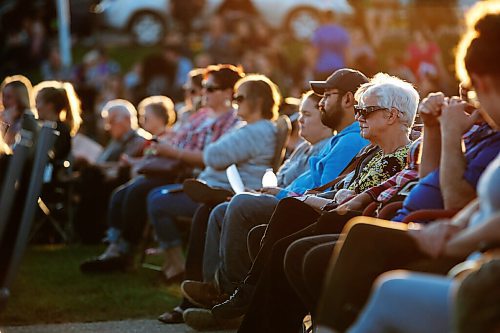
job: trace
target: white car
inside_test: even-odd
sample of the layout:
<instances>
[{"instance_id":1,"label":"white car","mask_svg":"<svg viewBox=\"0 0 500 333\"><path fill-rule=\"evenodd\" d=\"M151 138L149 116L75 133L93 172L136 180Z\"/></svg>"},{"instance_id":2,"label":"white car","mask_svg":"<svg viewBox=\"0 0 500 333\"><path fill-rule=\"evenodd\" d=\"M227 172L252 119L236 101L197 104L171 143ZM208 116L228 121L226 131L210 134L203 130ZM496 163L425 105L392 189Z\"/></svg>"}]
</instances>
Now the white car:
<instances>
[{"instance_id":1,"label":"white car","mask_svg":"<svg viewBox=\"0 0 500 333\"><path fill-rule=\"evenodd\" d=\"M143 45L149 45L158 43L166 33L170 10L170 0L101 0L97 7L97 11L101 16L101 21L104 25L115 29L129 32L137 43ZM346 0L252 0L253 4L259 13L269 25L275 28L286 28L299 38L308 38L319 25L319 12L327 10L331 10L337 13L350 13L351 9ZM219 7L224 0L206 0L201 19L208 19Z\"/></svg>"}]
</instances>

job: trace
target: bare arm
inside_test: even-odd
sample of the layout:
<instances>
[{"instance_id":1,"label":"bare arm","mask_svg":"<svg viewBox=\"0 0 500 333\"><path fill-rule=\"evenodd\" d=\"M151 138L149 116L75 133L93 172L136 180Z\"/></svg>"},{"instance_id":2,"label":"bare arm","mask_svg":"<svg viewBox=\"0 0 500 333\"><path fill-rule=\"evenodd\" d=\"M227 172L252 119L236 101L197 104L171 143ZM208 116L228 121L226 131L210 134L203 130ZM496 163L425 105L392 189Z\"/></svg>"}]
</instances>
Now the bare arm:
<instances>
[{"instance_id":1,"label":"bare arm","mask_svg":"<svg viewBox=\"0 0 500 333\"><path fill-rule=\"evenodd\" d=\"M432 171L439 167L439 163L441 155L441 131L438 118L445 100L444 94L440 93L431 93L424 99L422 101L419 106L419 112L424 123L424 128L423 137L421 162L419 170L419 177L422 178Z\"/></svg>"},{"instance_id":2,"label":"bare arm","mask_svg":"<svg viewBox=\"0 0 500 333\"><path fill-rule=\"evenodd\" d=\"M475 188L468 183L464 177L467 166L466 160L462 148L462 135L471 128L479 114L474 112L471 116L465 113L465 102L451 104L443 109L440 122L441 122L442 139L440 169L440 186L444 202L445 209L461 209L476 197L476 193Z\"/></svg>"},{"instance_id":3,"label":"bare arm","mask_svg":"<svg viewBox=\"0 0 500 333\"><path fill-rule=\"evenodd\" d=\"M500 213L497 212L496 214L492 216L484 223L463 230L450 239L446 244L444 254L448 256L459 257L464 257L477 250L478 250L481 243L496 242L500 241Z\"/></svg>"},{"instance_id":4,"label":"bare arm","mask_svg":"<svg viewBox=\"0 0 500 333\"><path fill-rule=\"evenodd\" d=\"M204 167L203 156L203 152L200 150L190 150L179 148L174 147L167 143L160 143L156 144L154 148L156 149L158 155L169 158L177 159L188 164L195 166Z\"/></svg>"}]
</instances>

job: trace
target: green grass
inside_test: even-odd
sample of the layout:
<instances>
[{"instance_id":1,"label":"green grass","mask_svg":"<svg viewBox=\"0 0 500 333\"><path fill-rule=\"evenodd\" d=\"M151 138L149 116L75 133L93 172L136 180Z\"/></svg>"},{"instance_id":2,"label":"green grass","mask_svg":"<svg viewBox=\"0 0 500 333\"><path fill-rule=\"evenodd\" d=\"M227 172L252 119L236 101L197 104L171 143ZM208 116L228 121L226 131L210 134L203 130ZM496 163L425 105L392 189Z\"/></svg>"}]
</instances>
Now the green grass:
<instances>
[{"instance_id":1,"label":"green grass","mask_svg":"<svg viewBox=\"0 0 500 333\"><path fill-rule=\"evenodd\" d=\"M96 255L102 251L102 246L41 246L31 247L27 251L11 291L11 297L4 312L0 313L0 324L5 325L23 325L41 323L86 322L135 318L154 318L161 313L175 306L180 298L180 291L178 285L164 286L159 272L140 268L134 271L125 273L97 274L82 274L79 270L79 263L86 258Z\"/></svg>"}]
</instances>

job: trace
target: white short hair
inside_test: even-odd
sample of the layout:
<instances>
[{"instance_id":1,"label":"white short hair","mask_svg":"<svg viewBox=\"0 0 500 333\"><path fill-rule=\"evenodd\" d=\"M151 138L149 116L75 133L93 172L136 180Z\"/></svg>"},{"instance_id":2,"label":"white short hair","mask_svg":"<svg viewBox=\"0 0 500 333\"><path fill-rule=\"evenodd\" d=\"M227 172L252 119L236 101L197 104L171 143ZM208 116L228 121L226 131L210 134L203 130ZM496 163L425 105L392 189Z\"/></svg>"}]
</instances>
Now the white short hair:
<instances>
[{"instance_id":1,"label":"white short hair","mask_svg":"<svg viewBox=\"0 0 500 333\"><path fill-rule=\"evenodd\" d=\"M357 91L354 98L361 104L364 104L364 99L368 96L373 96L377 98L379 106L389 108L396 108L400 113L400 121L409 129L414 123L419 101L419 94L413 85L397 77L382 73L378 73L367 83L363 84Z\"/></svg>"},{"instance_id":2,"label":"white short hair","mask_svg":"<svg viewBox=\"0 0 500 333\"><path fill-rule=\"evenodd\" d=\"M133 129L138 129L137 111L133 104L127 100L121 99L115 99L110 101L105 104L101 113L102 117L106 118L112 113L118 114L122 118L126 118L130 119L131 127Z\"/></svg>"}]
</instances>

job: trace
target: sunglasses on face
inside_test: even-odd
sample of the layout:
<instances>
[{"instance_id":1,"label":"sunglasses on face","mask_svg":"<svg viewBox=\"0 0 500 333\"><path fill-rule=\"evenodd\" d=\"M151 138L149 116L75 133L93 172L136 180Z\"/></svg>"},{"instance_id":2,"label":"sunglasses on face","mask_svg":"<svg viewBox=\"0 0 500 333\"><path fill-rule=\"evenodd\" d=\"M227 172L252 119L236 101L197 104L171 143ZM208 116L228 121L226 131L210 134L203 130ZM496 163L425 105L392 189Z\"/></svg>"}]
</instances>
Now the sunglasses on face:
<instances>
[{"instance_id":1,"label":"sunglasses on face","mask_svg":"<svg viewBox=\"0 0 500 333\"><path fill-rule=\"evenodd\" d=\"M365 119L367 115L374 112L381 110L389 110L388 108L379 106L361 106L357 105L355 106L354 107L355 115L359 117L364 117Z\"/></svg>"},{"instance_id":2,"label":"sunglasses on face","mask_svg":"<svg viewBox=\"0 0 500 333\"><path fill-rule=\"evenodd\" d=\"M245 96L241 95L233 95L232 99L234 103L239 104L240 104L245 100Z\"/></svg>"},{"instance_id":3,"label":"sunglasses on face","mask_svg":"<svg viewBox=\"0 0 500 333\"><path fill-rule=\"evenodd\" d=\"M210 84L202 84L203 88L207 91L205 92L212 93L216 91L223 90L226 88L222 88L222 87Z\"/></svg>"}]
</instances>

